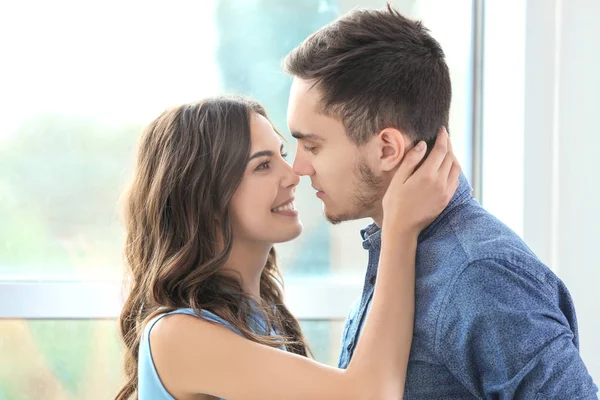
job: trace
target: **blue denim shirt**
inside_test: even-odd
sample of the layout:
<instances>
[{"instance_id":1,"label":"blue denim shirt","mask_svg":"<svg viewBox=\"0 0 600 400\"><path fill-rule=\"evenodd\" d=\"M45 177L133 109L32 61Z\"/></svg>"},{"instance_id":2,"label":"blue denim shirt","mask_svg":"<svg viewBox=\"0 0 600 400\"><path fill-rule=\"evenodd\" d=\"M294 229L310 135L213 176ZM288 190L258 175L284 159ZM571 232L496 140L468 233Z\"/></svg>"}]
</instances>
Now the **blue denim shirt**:
<instances>
[{"instance_id":1,"label":"blue denim shirt","mask_svg":"<svg viewBox=\"0 0 600 400\"><path fill-rule=\"evenodd\" d=\"M461 175L459 188L445 211L419 236L416 263L416 304L414 333L405 389L405 399L460 399L479 398L510 399L597 399L597 390L579 354L578 331L574 306L570 294L562 281L540 261L516 234L481 207L471 194L471 188L465 177ZM352 356L372 299L381 244L381 229L373 224L361 231L364 247L370 254L362 296L351 311L345 325L339 367L346 368Z\"/></svg>"}]
</instances>

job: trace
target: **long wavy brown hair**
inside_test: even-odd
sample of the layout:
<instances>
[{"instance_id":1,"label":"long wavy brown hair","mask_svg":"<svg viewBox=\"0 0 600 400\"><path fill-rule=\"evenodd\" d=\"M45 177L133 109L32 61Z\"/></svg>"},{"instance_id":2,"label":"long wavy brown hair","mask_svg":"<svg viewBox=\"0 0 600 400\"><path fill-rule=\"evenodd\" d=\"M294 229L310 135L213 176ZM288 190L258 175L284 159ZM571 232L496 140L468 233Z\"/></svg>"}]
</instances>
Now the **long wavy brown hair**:
<instances>
[{"instance_id":1,"label":"long wavy brown hair","mask_svg":"<svg viewBox=\"0 0 600 400\"><path fill-rule=\"evenodd\" d=\"M121 333L126 346L125 365L126 383L115 398L119 400L129 399L137 393L138 350L143 330L148 320L161 313L180 308L191 308L199 315L201 308L213 312L229 322L250 340L273 347L285 346L287 351L306 356L308 350L297 321L283 304L282 283L277 266L275 249L271 248L260 282L260 305L243 292L239 277L225 274L222 269L229 256L234 240L229 209L230 202L242 179L250 153L251 140L250 121L255 112L267 118L265 110L256 102L243 97L220 96L166 110L144 130L140 139L136 166L132 181L124 196L126 233L125 254L128 270L128 294L120 318ZM278 334L264 335L251 331L251 315L258 307L263 313L269 330ZM224 243L222 251L216 245L219 235Z\"/></svg>"}]
</instances>

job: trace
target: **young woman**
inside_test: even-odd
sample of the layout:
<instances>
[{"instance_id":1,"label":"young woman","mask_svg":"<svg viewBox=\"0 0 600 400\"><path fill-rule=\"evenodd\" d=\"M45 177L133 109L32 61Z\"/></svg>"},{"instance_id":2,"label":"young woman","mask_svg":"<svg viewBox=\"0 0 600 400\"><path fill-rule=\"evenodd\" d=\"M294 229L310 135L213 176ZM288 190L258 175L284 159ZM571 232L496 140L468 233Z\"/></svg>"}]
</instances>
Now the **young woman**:
<instances>
[{"instance_id":1,"label":"young woman","mask_svg":"<svg viewBox=\"0 0 600 400\"><path fill-rule=\"evenodd\" d=\"M440 134L432 152L415 172L425 153L425 143L415 146L404 158L385 195L380 264L372 306L349 368L343 370L320 364L307 356L307 347L298 323L283 304L273 244L295 239L303 230L294 206L294 191L300 179L286 161L281 138L271 125L262 106L251 100L237 97L217 97L167 110L147 127L140 140L136 170L126 198L126 259L130 270L131 288L119 322L127 349L125 367L128 380L116 399L127 399L137 393L140 399L335 399L401 399L412 337L414 306L414 266L418 234L445 208L457 186L460 169L451 151L446 133Z\"/></svg>"}]
</instances>

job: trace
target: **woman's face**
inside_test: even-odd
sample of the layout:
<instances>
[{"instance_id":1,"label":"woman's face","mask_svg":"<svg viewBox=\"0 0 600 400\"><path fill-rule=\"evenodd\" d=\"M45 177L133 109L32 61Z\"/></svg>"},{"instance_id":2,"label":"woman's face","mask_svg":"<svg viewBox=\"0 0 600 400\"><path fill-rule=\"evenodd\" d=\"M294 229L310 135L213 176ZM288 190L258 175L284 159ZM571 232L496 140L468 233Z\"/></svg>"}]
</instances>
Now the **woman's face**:
<instances>
[{"instance_id":1,"label":"woman's face","mask_svg":"<svg viewBox=\"0 0 600 400\"><path fill-rule=\"evenodd\" d=\"M254 242L276 243L285 242L295 238L302 232L302 226L294 206L294 195L295 189L299 182L299 176L294 173L291 166L286 162L281 138L274 130L270 122L260 114L254 114L251 119L251 148L250 155L243 178L230 203L234 237L238 240Z\"/></svg>"}]
</instances>

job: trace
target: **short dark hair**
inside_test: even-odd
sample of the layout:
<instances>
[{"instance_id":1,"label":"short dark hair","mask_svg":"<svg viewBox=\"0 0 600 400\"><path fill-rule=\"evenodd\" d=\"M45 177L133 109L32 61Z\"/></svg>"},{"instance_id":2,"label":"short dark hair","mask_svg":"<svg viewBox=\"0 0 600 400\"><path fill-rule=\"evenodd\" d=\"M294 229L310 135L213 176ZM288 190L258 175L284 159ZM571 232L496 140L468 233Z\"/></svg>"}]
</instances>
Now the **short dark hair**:
<instances>
[{"instance_id":1,"label":"short dark hair","mask_svg":"<svg viewBox=\"0 0 600 400\"><path fill-rule=\"evenodd\" d=\"M364 144L374 135L386 127L394 127L409 135L413 140L425 140L431 145L435 142L436 134L442 126L447 127L451 100L451 82L448 68L442 48L420 21L409 20L388 4L387 8L376 10L357 9L346 14L315 32L284 58L284 69L288 74L307 80L315 80L315 85L321 92L320 112L341 119L351 139L358 144Z\"/></svg>"}]
</instances>

